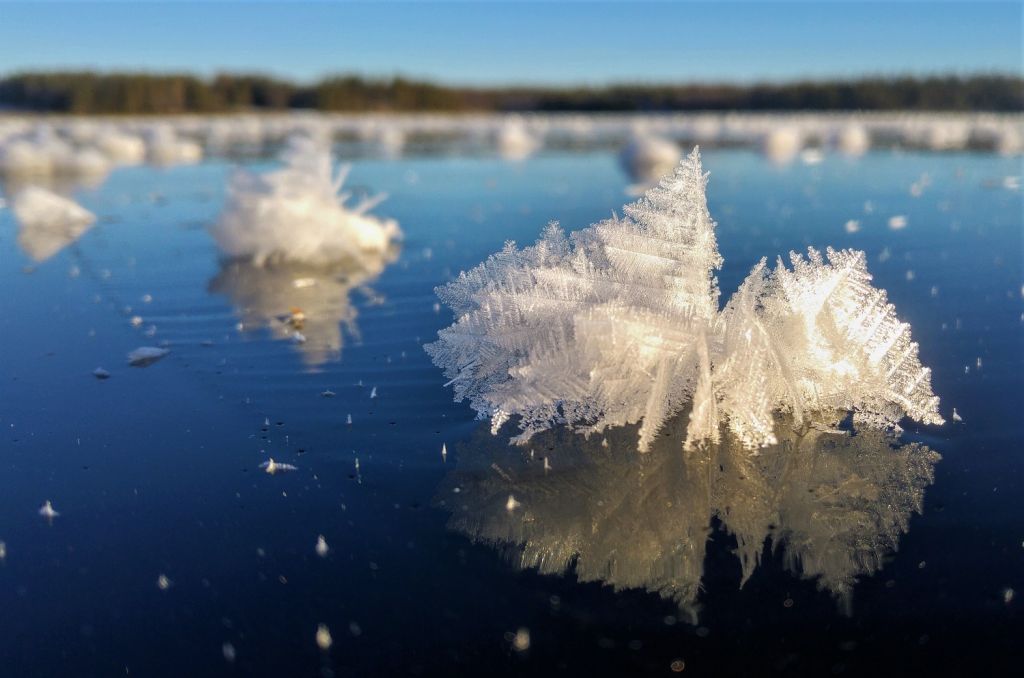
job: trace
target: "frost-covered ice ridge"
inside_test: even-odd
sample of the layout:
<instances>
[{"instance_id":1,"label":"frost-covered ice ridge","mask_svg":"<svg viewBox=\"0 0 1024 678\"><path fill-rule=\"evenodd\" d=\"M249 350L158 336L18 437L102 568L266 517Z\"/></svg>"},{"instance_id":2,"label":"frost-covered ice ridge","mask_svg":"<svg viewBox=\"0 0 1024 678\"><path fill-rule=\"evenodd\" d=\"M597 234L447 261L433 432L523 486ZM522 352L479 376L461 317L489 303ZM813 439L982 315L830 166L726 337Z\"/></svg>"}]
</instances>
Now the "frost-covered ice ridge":
<instances>
[{"instance_id":1,"label":"frost-covered ice ridge","mask_svg":"<svg viewBox=\"0 0 1024 678\"><path fill-rule=\"evenodd\" d=\"M706 204L706 181L697 148L675 171L618 215L567 236L553 223L534 246L519 250L514 243L437 291L458 318L426 349L451 382L457 400L467 400L482 418L491 418L495 430L512 417L519 423L522 443L538 432L563 425L588 434L639 422L639 450L646 451L664 422L688 405L692 406L684 446L719 441L724 427L750 450L777 443L773 419L778 411L790 414L798 426L834 420L837 412L853 412L855 423L895 431L904 416L925 424L943 424L930 383L930 370L921 364L907 324L899 321L884 291L872 287L863 251L809 249L805 257L791 252L789 268L780 257L773 268L762 258L722 310L714 271L722 266L712 220Z\"/></svg>"}]
</instances>

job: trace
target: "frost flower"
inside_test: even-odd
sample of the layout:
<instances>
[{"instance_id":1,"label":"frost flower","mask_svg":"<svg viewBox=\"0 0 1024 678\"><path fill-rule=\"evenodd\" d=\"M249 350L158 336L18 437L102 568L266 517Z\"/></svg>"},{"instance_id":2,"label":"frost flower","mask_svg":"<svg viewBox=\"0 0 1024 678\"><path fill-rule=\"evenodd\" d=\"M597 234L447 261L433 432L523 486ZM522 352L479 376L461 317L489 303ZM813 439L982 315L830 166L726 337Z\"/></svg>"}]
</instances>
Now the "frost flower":
<instances>
[{"instance_id":1,"label":"frost flower","mask_svg":"<svg viewBox=\"0 0 1024 678\"><path fill-rule=\"evenodd\" d=\"M791 413L797 425L833 420L836 411L853 411L856 422L893 430L904 416L926 424L943 424L930 383L930 370L921 365L908 325L899 321L884 291L872 287L863 251L828 249L824 256L812 247L806 257L791 252L789 269L779 260L773 271L762 258L722 311L714 270L722 266L705 194L707 180L697 149L668 177L617 216L567 236L553 223L534 246L519 250L514 243L437 291L459 319L425 349L448 377L458 400L464 399L497 430L508 418L518 417L522 443L538 432L563 424L586 434L640 421L639 450L646 451L663 423L687 404L692 404L685 445L689 448L703 441L717 442L724 425L750 450L775 443L773 412Z\"/></svg>"}]
</instances>

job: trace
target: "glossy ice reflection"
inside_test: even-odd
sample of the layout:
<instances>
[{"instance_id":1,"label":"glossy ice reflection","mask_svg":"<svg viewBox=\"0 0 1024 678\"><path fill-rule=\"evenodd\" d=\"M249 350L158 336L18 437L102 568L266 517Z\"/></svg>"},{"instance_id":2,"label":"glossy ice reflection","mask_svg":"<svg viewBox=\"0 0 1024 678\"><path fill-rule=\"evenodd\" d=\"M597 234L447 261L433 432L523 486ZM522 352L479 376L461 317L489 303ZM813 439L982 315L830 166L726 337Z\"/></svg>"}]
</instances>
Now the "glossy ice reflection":
<instances>
[{"instance_id":1,"label":"glossy ice reflection","mask_svg":"<svg viewBox=\"0 0 1024 678\"><path fill-rule=\"evenodd\" d=\"M509 446L507 434L492 437L483 429L459 453L459 464L442 485L436 502L451 512L450 529L507 551L514 565L550 575L574 571L580 581L599 581L618 589L645 589L675 600L694 622L700 606L709 534L721 528L734 537L744 584L760 563L766 550L782 550L786 569L834 595L849 610L856 579L873 574L897 548L901 535L909 529L913 513L921 513L925 488L932 483L939 455L922 444L905 444L876 430L850 431L810 428L794 429L791 416L776 420L779 442L754 454L727 433L720 443L682 452L689 412L673 417L646 454L637 451L635 426L620 428L586 438L561 430L540 434L527 446Z\"/></svg>"}]
</instances>

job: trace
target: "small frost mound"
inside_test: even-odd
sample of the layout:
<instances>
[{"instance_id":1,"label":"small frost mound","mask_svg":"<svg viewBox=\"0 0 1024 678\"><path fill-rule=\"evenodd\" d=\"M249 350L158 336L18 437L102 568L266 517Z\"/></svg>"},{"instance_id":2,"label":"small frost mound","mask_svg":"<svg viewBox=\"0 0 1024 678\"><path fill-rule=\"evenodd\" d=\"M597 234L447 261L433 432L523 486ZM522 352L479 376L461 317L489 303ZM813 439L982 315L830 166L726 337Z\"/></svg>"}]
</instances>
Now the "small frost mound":
<instances>
[{"instance_id":1,"label":"small frost mound","mask_svg":"<svg viewBox=\"0 0 1024 678\"><path fill-rule=\"evenodd\" d=\"M785 126L773 129L766 133L762 140L762 149L765 155L772 163L781 165L790 163L801 151L804 141L803 136L798 128Z\"/></svg>"},{"instance_id":2,"label":"small frost mound","mask_svg":"<svg viewBox=\"0 0 1024 678\"><path fill-rule=\"evenodd\" d=\"M332 176L330 149L306 137L293 137L282 155L283 168L264 174L255 174L242 170L235 173L230 182L226 209L211 231L221 250L230 257L250 260L259 267L266 263L295 262L323 265L349 260L359 261L368 254L380 254L388 250L401 233L396 221L371 216L367 212L383 199L383 195L365 199L353 207L345 206L350 194L340 192L347 173L347 167Z\"/></svg>"},{"instance_id":3,"label":"small frost mound","mask_svg":"<svg viewBox=\"0 0 1024 678\"><path fill-rule=\"evenodd\" d=\"M673 142L664 138L647 134L635 136L620 154L620 160L623 166L633 180L647 182L652 181L671 171L680 162L682 155L680 148Z\"/></svg>"},{"instance_id":4,"label":"small frost mound","mask_svg":"<svg viewBox=\"0 0 1024 678\"><path fill-rule=\"evenodd\" d=\"M13 214L19 223L18 243L25 253L37 263L50 258L59 251L76 240L89 230L95 221L95 215L69 199L37 186L30 186L15 194L12 203Z\"/></svg>"}]
</instances>

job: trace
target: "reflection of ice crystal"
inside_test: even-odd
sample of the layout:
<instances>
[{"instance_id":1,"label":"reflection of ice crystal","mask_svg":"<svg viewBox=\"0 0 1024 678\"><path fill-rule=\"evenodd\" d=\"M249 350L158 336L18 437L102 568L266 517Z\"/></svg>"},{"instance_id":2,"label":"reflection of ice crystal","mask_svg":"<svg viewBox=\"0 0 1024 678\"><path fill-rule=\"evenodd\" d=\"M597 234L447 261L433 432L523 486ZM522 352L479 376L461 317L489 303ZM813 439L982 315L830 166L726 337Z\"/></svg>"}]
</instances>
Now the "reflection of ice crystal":
<instances>
[{"instance_id":1,"label":"reflection of ice crystal","mask_svg":"<svg viewBox=\"0 0 1024 678\"><path fill-rule=\"evenodd\" d=\"M231 180L227 205L220 219L210 230L221 249L231 257L250 259L257 264L285 261L323 265L387 251L400 232L396 222L371 216L367 212L383 198L366 199L354 207L345 206L349 195L340 193L346 170L332 176L329 148L305 136L292 139L282 157L284 168L260 175L239 170Z\"/></svg>"},{"instance_id":2,"label":"reflection of ice crystal","mask_svg":"<svg viewBox=\"0 0 1024 678\"><path fill-rule=\"evenodd\" d=\"M357 313L350 297L353 290L366 284L378 275L393 258L393 252L382 255L362 257L360 262L323 267L295 264L280 264L260 266L244 261L225 262L217 276L210 283L210 290L228 297L237 310L244 330L268 328L275 339L291 339L307 364L315 367L340 356L346 335L358 338Z\"/></svg>"},{"instance_id":3,"label":"reflection of ice crystal","mask_svg":"<svg viewBox=\"0 0 1024 678\"><path fill-rule=\"evenodd\" d=\"M750 449L776 442L772 412L787 411L801 423L838 410L854 411L859 422L894 429L904 415L925 423L943 423L930 384L930 370L921 366L909 326L899 322L883 291L872 288L863 252L828 250L826 257L811 248L806 259L791 253L792 270L780 263L770 272L762 259L721 312L714 270L722 265L705 196L706 179L697 151L639 201L624 207L624 217L614 217L567 236L553 224L535 246L519 250L512 244L438 291L459 317L427 350L453 383L457 399L465 399L497 427L512 415L520 417L521 443L537 432L563 423L586 433L640 421L639 450L646 450L664 421L692 401L686 445L717 440L722 421Z\"/></svg>"},{"instance_id":4,"label":"reflection of ice crystal","mask_svg":"<svg viewBox=\"0 0 1024 678\"><path fill-rule=\"evenodd\" d=\"M760 563L767 541L783 554L784 566L796 575L814 580L847 606L855 579L878 571L885 556L895 551L913 513L921 512L924 490L933 480L933 468L940 456L917 443L899 446L895 438L872 428L847 436L807 427L796 430L791 415L778 415L775 422L780 441L753 456L726 431L719 443L681 454L677 445L688 424L685 412L674 416L650 445L648 454L638 455L632 428L617 428L590 440L561 428L539 434L531 452L481 431L472 444L459 450L457 468L443 483L437 501L451 512L449 527L481 542L508 549L516 565L553 575L573 570L581 581L600 581L619 589L642 588L675 600L685 611L696 612L708 539L714 518L736 538L744 583ZM518 502L515 512L506 508L510 495Z\"/></svg>"}]
</instances>

